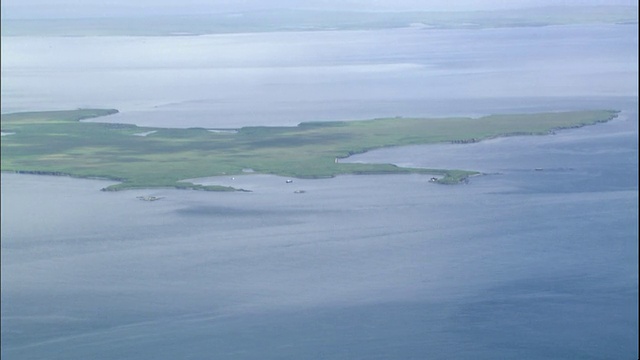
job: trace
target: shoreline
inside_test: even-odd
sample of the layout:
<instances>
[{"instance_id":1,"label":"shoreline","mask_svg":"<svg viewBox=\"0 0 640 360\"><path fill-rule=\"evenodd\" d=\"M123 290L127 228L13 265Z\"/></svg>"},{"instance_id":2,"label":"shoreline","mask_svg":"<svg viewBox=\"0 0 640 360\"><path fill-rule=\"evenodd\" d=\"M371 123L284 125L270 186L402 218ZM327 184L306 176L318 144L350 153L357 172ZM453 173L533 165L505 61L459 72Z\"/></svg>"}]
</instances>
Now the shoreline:
<instances>
[{"instance_id":1,"label":"shoreline","mask_svg":"<svg viewBox=\"0 0 640 360\"><path fill-rule=\"evenodd\" d=\"M213 191L249 191L229 186L211 185L206 186L185 182L184 179L244 174L246 169L252 169L254 173L276 175L300 179L331 178L343 174L364 175L405 174L413 173L433 176L429 182L448 185L467 183L470 176L480 176L482 172L442 168L404 167L386 163L342 163L341 159L379 149L417 145L433 145L445 143L464 144L504 137L554 134L556 131L574 129L610 121L618 117L619 110L588 110L582 111L492 115L476 118L383 118L359 121L309 122L293 127L242 127L232 134L213 132L203 128L178 129L141 127L84 120L119 113L114 109L79 109L70 111L32 112L3 115L3 127L18 134L2 141L4 159L2 171L22 174L64 176L85 179L98 179L118 182L100 190L105 191L162 188ZM61 150L44 149L36 145L46 143L50 138ZM51 130L63 135L51 138ZM153 134L153 136L131 136L142 133ZM77 152L81 152L83 161L78 162ZM29 169L22 168L21 163L28 164ZM31 135L22 138L21 133Z\"/></svg>"}]
</instances>

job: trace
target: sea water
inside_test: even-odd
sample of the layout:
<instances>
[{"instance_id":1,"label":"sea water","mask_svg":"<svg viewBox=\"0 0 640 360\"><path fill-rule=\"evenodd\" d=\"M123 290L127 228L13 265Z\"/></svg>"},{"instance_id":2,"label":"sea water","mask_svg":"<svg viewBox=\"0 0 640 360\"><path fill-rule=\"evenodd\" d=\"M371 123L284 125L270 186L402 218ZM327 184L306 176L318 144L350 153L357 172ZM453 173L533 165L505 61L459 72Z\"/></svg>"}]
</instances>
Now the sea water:
<instances>
[{"instance_id":1,"label":"sea water","mask_svg":"<svg viewBox=\"0 0 640 360\"><path fill-rule=\"evenodd\" d=\"M83 107L116 108L122 112L103 120L150 126L232 128L248 125L295 125L301 121L349 120L391 116L476 116L491 113L571 110L566 98L637 96L637 25L559 26L486 29L402 29L359 31L286 32L164 37L135 37L115 36L81 37L2 37L2 112L65 109Z\"/></svg>"},{"instance_id":2,"label":"sea water","mask_svg":"<svg viewBox=\"0 0 640 360\"><path fill-rule=\"evenodd\" d=\"M433 115L425 104L441 104L432 113L455 114L608 108L623 110L617 119L607 123L540 136L503 138L465 145L446 144L385 149L355 156L346 161L395 163L399 165L479 170L485 174L458 186L431 184L427 175L340 176L332 179L302 180L256 174L192 180L204 184L233 184L253 192L219 193L162 189L99 192L110 182L2 173L2 331L2 356L14 359L426 359L570 359L636 358L638 353L638 152L637 55L621 45L637 46L637 35L614 25L591 27L556 27L480 31L476 50L453 45L462 31L440 32L442 66L456 68L442 78L424 73L423 78L443 87L442 99L403 65L385 74L344 71L351 86L379 85L370 97L353 90L335 115L351 118L368 117L357 105L374 103L392 93L398 98L394 114L408 105L406 115ZM105 87L86 84L87 98L73 98L70 83L57 83L52 68L41 68L46 86L33 81L18 85L17 78L34 76L39 65L19 71L5 66L5 41L3 37L3 109L55 106L79 107L84 100L96 106L123 107L122 120L184 126L187 117L172 120L148 105L170 98L168 91L118 93L107 85L124 81L106 78ZM328 108L344 89L334 92L338 75L323 77L309 69L302 79L283 78L281 82L304 82L314 75L327 101L306 101L302 91L299 110L292 91L287 107L274 100L275 116L257 121L242 107L234 121L202 117L188 124L211 127L290 123L298 110L311 120L325 117L320 104ZM406 31L383 32L394 51L385 52L373 41L364 47L382 57L419 59L428 56L403 41ZM548 80L540 62L562 56L587 59L574 69L560 61L549 63ZM458 93L456 86L473 85L503 93L485 99L468 89ZM507 39L532 39L532 32L556 39L556 47L536 38L517 47ZM286 47L294 34L261 34ZM170 110L193 115L204 108L180 104ZM150 64L126 70L139 75L142 90ZM332 72L332 56L344 62L345 46L323 60ZM504 40L519 59L500 59ZM77 63L69 72L71 84L83 77ZM187 79L170 80L184 83L185 99L195 97ZM222 39L239 48L248 35ZM245 101L239 87L228 102ZM542 98L533 85L507 79L537 81ZM138 196L161 196L159 201L139 201ZM254 79L242 85L259 93ZM216 108L207 99L204 114ZM114 44L141 39L110 39ZM395 93L404 83L411 92ZM50 86L50 95L36 92ZM203 83L193 76L194 89ZM42 38L30 41L66 41Z\"/></svg>"}]
</instances>

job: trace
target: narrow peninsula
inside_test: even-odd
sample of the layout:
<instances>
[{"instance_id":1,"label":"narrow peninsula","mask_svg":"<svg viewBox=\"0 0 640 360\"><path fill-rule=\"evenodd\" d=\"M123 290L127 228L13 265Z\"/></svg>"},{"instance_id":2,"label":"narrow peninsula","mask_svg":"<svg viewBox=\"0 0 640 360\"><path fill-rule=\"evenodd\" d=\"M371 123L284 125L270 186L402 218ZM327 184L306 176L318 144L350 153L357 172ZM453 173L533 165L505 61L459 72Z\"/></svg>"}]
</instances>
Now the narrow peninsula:
<instances>
[{"instance_id":1,"label":"narrow peninsula","mask_svg":"<svg viewBox=\"0 0 640 360\"><path fill-rule=\"evenodd\" d=\"M243 127L239 129L215 129L195 128L183 129L140 127L133 125L80 121L118 113L113 109L78 109L65 111L31 112L1 114L2 134L10 134L1 138L1 171L20 173L62 175L84 178L103 178L120 182L102 190L113 191L129 189L166 187L216 191L233 191L238 189L221 186L204 186L181 181L185 179L224 175L238 175L249 169L256 173L270 174L300 178L331 177L342 174L385 174L414 173L439 175L438 183L457 184L476 172L472 170L433 169L399 167L392 164L368 164L342 163L338 160L354 154L385 147L437 143L468 143L501 136L548 134L556 130L579 127L609 121L617 116L618 110L596 110L526 114L494 115L477 118L458 117L444 118L386 118L358 121L324 122L308 122L289 127Z\"/></svg>"}]
</instances>

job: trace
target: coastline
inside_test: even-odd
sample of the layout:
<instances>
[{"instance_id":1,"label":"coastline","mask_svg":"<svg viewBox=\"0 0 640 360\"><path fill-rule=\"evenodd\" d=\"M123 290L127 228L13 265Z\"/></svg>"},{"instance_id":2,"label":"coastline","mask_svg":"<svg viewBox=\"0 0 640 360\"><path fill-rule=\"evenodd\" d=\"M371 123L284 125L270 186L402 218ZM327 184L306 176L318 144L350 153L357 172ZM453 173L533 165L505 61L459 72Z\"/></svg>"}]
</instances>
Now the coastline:
<instances>
[{"instance_id":1,"label":"coastline","mask_svg":"<svg viewBox=\"0 0 640 360\"><path fill-rule=\"evenodd\" d=\"M5 157L2 171L38 175L66 176L89 179L96 178L119 182L101 191L117 191L131 189L167 188L212 191L249 191L228 186L210 185L205 186L185 182L184 179L206 176L235 175L243 174L248 167L256 173L277 175L300 179L329 178L344 174L362 175L415 173L435 176L429 182L451 185L469 182L469 176L483 175L477 171L400 166L382 163L341 163L341 159L378 149L411 145L428 145L445 143L464 144L495 138L552 134L560 130L573 129L610 121L618 116L619 110L581 111L531 114L491 115L479 118L443 118L427 119L405 118L386 118L346 122L324 122L302 123L295 127L243 127L233 134L221 134L198 128L188 129L146 128L105 123L80 121L119 112L114 109L80 109L71 111L18 113L3 115L7 128L19 135L1 141ZM56 153L32 151L28 143L22 144L19 134L23 131L41 139L40 144L54 138L62 151ZM88 152L83 157L84 163L79 163L71 155L77 151ZM209 161L223 164L218 169L205 167ZM208 151L210 161L192 155ZM47 134L53 130L69 138L52 137ZM225 153L237 153L226 157L213 149L225 149ZM137 149L136 156L119 154L131 154L131 148ZM433 135L432 129L445 126ZM131 136L147 132L151 136ZM89 150L80 150L87 147L88 142L92 144ZM164 161L155 160L161 153ZM531 131L515 130L531 127ZM26 169L20 163L30 164Z\"/></svg>"}]
</instances>

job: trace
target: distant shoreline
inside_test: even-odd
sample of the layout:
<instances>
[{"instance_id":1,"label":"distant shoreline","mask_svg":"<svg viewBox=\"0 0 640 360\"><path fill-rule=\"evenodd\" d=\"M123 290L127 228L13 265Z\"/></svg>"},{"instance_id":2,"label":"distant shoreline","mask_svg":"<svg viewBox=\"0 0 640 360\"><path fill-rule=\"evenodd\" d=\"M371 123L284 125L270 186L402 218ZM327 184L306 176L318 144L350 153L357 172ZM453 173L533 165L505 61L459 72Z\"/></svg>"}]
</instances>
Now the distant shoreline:
<instances>
[{"instance_id":1,"label":"distant shoreline","mask_svg":"<svg viewBox=\"0 0 640 360\"><path fill-rule=\"evenodd\" d=\"M411 28L419 30L506 28L511 27L534 27L582 24L602 24L625 25L638 23L636 6L559 6L477 11L367 11L305 10L301 9L246 11L230 13L167 15L159 15L141 18L133 16L90 17L30 19L22 18L4 18L0 24L2 36L59 36L72 37L95 36L193 36L223 34L240 34L274 32L345 31L356 30L377 30Z\"/></svg>"}]
</instances>

